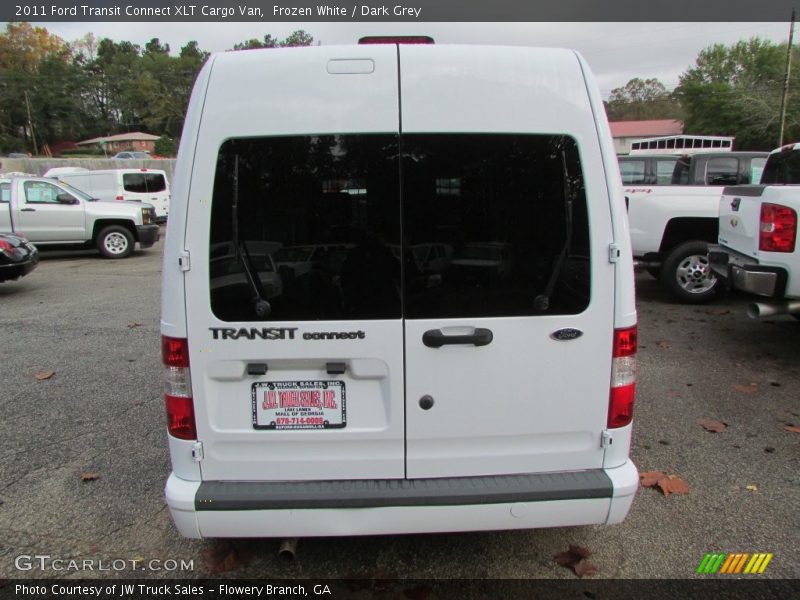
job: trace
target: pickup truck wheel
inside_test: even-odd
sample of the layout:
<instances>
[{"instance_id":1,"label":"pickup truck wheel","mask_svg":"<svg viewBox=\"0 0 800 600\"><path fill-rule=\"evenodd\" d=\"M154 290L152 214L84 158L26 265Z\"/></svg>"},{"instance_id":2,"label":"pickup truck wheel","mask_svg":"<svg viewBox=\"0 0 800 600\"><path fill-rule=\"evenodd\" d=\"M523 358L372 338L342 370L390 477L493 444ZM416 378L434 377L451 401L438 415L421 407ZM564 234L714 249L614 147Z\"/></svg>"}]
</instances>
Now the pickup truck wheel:
<instances>
[{"instance_id":1,"label":"pickup truck wheel","mask_svg":"<svg viewBox=\"0 0 800 600\"><path fill-rule=\"evenodd\" d=\"M106 258L126 258L132 253L134 246L134 239L132 234L127 228L117 225L112 225L101 230L98 236L97 241L98 248L102 256Z\"/></svg>"},{"instance_id":2,"label":"pickup truck wheel","mask_svg":"<svg viewBox=\"0 0 800 600\"><path fill-rule=\"evenodd\" d=\"M683 302L696 304L705 303L713 299L717 292L718 281L711 270L707 256L708 243L700 241L692 241L681 244L673 249L667 256L662 265L660 276L661 283L669 292Z\"/></svg>"}]
</instances>

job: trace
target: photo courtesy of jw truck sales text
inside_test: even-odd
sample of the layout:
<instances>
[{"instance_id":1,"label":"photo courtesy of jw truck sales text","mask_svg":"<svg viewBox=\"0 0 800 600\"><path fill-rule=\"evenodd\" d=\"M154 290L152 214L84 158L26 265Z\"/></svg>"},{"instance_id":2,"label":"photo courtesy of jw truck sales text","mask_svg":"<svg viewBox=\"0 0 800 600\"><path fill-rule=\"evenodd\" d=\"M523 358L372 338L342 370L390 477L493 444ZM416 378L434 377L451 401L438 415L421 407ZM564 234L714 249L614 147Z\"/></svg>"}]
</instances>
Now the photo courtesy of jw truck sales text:
<instances>
[{"instance_id":1,"label":"photo courtesy of jw truck sales text","mask_svg":"<svg viewBox=\"0 0 800 600\"><path fill-rule=\"evenodd\" d=\"M408 44L385 42L214 54L198 76L190 102L175 174L163 274L161 326L172 471L166 485L166 499L177 528L187 537L288 537L508 529L615 523L624 520L638 486L637 469L629 458L637 341L631 250L617 165L598 89L581 55L569 50ZM451 258L436 262L434 251Z\"/></svg>"}]
</instances>

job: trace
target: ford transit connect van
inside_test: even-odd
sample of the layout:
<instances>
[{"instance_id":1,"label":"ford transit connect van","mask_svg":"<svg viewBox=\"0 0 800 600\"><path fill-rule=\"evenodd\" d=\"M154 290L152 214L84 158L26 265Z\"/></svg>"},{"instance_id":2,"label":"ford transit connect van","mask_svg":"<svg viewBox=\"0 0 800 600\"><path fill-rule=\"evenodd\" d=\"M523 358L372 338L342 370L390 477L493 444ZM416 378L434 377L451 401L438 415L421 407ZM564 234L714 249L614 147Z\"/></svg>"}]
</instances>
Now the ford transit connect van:
<instances>
[{"instance_id":1,"label":"ford transit connect van","mask_svg":"<svg viewBox=\"0 0 800 600\"><path fill-rule=\"evenodd\" d=\"M600 94L584 60L571 50L386 44L231 52L211 56L195 83L181 140L164 262L161 331L172 469L165 496L178 530L187 537L289 537L529 528L620 522L629 510L639 479L629 456L635 377L636 321L631 254L618 168ZM452 260L436 272L421 268L413 250L423 243L452 248ZM314 260L291 263L289 251L265 258L262 248L314 248ZM268 289L264 276L278 264L280 295Z\"/></svg>"},{"instance_id":2,"label":"ford transit connect van","mask_svg":"<svg viewBox=\"0 0 800 600\"><path fill-rule=\"evenodd\" d=\"M49 170L44 176L53 176L85 192L91 196L103 200L129 200L146 202L155 208L157 221L165 221L169 213L170 192L168 179L165 171L161 170L142 168L135 169L117 169L97 170L75 169L71 172L53 172L57 169Z\"/></svg>"}]
</instances>

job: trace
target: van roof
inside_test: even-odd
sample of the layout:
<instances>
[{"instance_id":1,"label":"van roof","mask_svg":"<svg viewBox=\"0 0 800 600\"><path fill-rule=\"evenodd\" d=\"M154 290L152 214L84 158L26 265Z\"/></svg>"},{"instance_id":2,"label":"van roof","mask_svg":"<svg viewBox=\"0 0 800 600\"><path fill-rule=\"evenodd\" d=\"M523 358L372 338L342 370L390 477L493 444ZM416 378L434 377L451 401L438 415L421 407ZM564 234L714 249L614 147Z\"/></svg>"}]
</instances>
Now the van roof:
<instances>
[{"instance_id":1,"label":"van roof","mask_svg":"<svg viewBox=\"0 0 800 600\"><path fill-rule=\"evenodd\" d=\"M453 110L459 118L449 129L472 133L510 131L566 134L578 138L596 137L594 115L587 91L585 65L577 52L569 49L524 47L420 44L416 45L365 45L280 48L214 54L207 65L209 76L203 108L204 119L201 128L205 142L217 146L225 139L257 137L261 135L342 134L342 127L331 108L341 103L362 105L365 115L363 133L375 133L386 128L370 128L368 114L375 111L397 111L396 107L387 106L389 95L376 105L375 96L362 97L357 94L371 80L387 77L386 70L397 69L399 52L400 76L423 92L428 81L432 96L443 102L459 101ZM431 132L440 131L436 123L422 119L420 127ZM444 99L439 92L444 84L452 80L451 95ZM326 77L342 78L337 86L323 83ZM275 93L276 86L287 92L278 100ZM417 93L422 103L429 101Z\"/></svg>"}]
</instances>

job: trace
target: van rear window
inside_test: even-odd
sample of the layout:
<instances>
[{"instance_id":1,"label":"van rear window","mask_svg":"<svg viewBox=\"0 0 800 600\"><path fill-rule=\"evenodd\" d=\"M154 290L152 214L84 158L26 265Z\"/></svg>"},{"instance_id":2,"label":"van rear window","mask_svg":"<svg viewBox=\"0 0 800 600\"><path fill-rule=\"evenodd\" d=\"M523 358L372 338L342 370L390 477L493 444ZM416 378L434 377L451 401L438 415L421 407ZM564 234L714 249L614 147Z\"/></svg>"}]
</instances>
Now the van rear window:
<instances>
[{"instance_id":1,"label":"van rear window","mask_svg":"<svg viewBox=\"0 0 800 600\"><path fill-rule=\"evenodd\" d=\"M155 193L164 191L166 187L165 177L159 173L128 173L123 175L123 186L125 191L133 193Z\"/></svg>"},{"instance_id":2,"label":"van rear window","mask_svg":"<svg viewBox=\"0 0 800 600\"><path fill-rule=\"evenodd\" d=\"M448 318L580 313L588 306L590 281L589 238L585 192L576 143L566 136L495 134L376 134L303 136L237 139L226 141L219 151L213 194L210 237L210 300L214 315L224 321ZM269 314L258 316L255 299L259 296L270 304Z\"/></svg>"}]
</instances>

